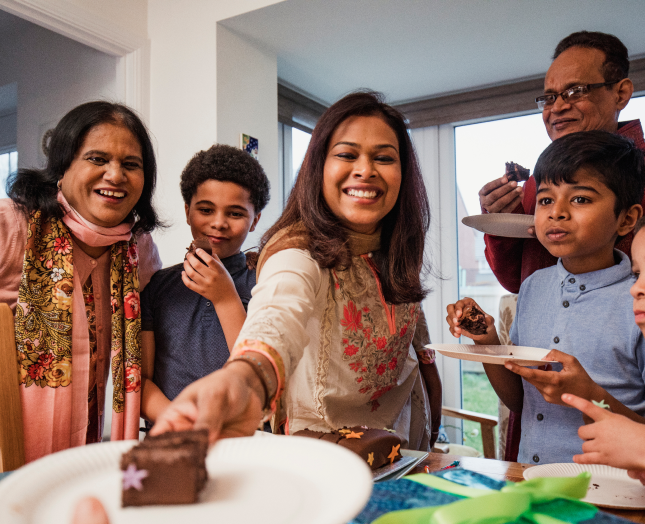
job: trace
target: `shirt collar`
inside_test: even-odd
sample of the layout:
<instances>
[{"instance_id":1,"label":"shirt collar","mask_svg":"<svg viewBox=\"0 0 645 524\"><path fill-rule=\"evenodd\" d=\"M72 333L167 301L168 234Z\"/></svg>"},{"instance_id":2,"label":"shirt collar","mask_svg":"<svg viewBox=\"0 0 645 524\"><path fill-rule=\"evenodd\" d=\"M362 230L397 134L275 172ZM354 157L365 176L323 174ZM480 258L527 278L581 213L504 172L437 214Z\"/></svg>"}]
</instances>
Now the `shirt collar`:
<instances>
[{"instance_id":1,"label":"shirt collar","mask_svg":"<svg viewBox=\"0 0 645 524\"><path fill-rule=\"evenodd\" d=\"M228 272L228 273L232 275L246 268L246 258L245 253L242 252L220 260Z\"/></svg>"},{"instance_id":2,"label":"shirt collar","mask_svg":"<svg viewBox=\"0 0 645 524\"><path fill-rule=\"evenodd\" d=\"M645 149L645 140L640 120L636 119L631 121L619 122L618 125L617 134L632 140L638 149Z\"/></svg>"},{"instance_id":3,"label":"shirt collar","mask_svg":"<svg viewBox=\"0 0 645 524\"><path fill-rule=\"evenodd\" d=\"M615 284L616 283L632 276L631 265L629 257L624 253L618 250L614 249L614 254L621 262L608 268L583 274L573 274L567 271L562 264L562 260L558 258L557 269L561 287L565 287L573 284L580 290L586 292ZM585 287L580 289L580 285Z\"/></svg>"}]
</instances>

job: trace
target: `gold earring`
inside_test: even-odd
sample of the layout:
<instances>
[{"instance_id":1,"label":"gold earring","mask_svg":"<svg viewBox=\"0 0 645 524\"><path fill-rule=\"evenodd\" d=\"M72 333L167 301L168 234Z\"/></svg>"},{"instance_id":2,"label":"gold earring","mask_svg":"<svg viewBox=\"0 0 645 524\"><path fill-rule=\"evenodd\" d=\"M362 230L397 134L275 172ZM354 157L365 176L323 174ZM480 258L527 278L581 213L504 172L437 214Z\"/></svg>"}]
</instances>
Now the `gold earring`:
<instances>
[{"instance_id":1,"label":"gold earring","mask_svg":"<svg viewBox=\"0 0 645 524\"><path fill-rule=\"evenodd\" d=\"M57 181L57 188L60 192L61 189L61 186L62 178Z\"/></svg>"}]
</instances>

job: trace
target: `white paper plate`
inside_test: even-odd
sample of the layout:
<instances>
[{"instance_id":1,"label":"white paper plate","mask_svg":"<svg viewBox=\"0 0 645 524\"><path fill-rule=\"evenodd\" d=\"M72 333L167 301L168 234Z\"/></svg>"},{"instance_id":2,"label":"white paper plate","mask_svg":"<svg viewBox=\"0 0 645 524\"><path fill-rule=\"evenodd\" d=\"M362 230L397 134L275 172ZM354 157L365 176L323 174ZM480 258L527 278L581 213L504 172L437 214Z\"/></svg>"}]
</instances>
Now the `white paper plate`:
<instances>
[{"instance_id":1,"label":"white paper plate","mask_svg":"<svg viewBox=\"0 0 645 524\"><path fill-rule=\"evenodd\" d=\"M87 496L97 497L105 505L111 524L180 523L295 523L345 523L358 514L371 495L372 481L370 469L357 455L339 446L313 439L293 437L277 438L241 438L221 440L209 452L206 463L209 474L209 481L201 494L199 503L190 505L154 506L121 508L121 473L118 466L122 453L134 445L137 441L124 441L90 445L56 453L34 462L14 472L0 483L0 521L5 524L69 523L77 500Z\"/></svg>"},{"instance_id":2,"label":"white paper plate","mask_svg":"<svg viewBox=\"0 0 645 524\"><path fill-rule=\"evenodd\" d=\"M550 351L545 349L531 347L508 345L478 345L456 344L429 344L426 347L437 351L443 355L448 357L491 364L498 364L503 365L505 362L510 361L521 366L536 366L548 363L541 360Z\"/></svg>"},{"instance_id":3,"label":"white paper plate","mask_svg":"<svg viewBox=\"0 0 645 524\"><path fill-rule=\"evenodd\" d=\"M493 213L491 214L485 214L469 216L462 219L463 224L488 234L497 236L517 238L534 238L527 233L527 229L534 225L534 216L508 213Z\"/></svg>"},{"instance_id":4,"label":"white paper plate","mask_svg":"<svg viewBox=\"0 0 645 524\"><path fill-rule=\"evenodd\" d=\"M582 472L587 471L592 475L587 494L583 501L603 507L621 509L645 509L645 487L637 480L630 478L625 470L619 469L604 465L586 465L571 463L555 463L531 467L524 470L523 475L526 480L541 477L567 477L576 476Z\"/></svg>"}]
</instances>

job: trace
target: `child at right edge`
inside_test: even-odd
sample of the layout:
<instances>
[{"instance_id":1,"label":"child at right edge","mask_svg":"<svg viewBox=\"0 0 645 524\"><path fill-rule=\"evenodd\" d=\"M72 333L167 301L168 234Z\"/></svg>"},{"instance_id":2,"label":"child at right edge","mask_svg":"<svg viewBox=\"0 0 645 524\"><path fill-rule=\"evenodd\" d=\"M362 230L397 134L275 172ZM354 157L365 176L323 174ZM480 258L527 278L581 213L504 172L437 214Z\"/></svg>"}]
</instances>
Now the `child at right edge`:
<instances>
[{"instance_id":1,"label":"child at right edge","mask_svg":"<svg viewBox=\"0 0 645 524\"><path fill-rule=\"evenodd\" d=\"M645 484L645 425L634 421L622 415L610 412L586 400L571 394L564 394L561 400L581 411L595 422L579 428L578 435L583 441L582 448L583 454L573 456L574 462L585 464L602 464L629 470L629 475ZM645 333L645 218L640 218L634 230L634 237L632 245L632 270L637 279L630 291L633 298L633 312L635 321L641 331Z\"/></svg>"},{"instance_id":2,"label":"child at right edge","mask_svg":"<svg viewBox=\"0 0 645 524\"><path fill-rule=\"evenodd\" d=\"M522 413L522 428L518 461L535 464L570 462L583 450L577 431L584 423L581 413L570 408L562 399L563 394L575 395L587 400L604 401L614 411L642 424L645 420L645 343L641 332L631 319L632 313L627 297L634 281L629 257L613 248L617 238L631 231L642 214L641 202L645 183L645 171L642 153L628 140L602 130L569 134L553 142L540 156L534 172L538 188L535 224L537 238L558 261L557 265L536 272L523 283L518 297L517 312L509 335L514 345L552 349L542 360L551 362L542 369L534 369L507 362L504 366L484 364L489 380L502 401L513 411ZM447 321L454 337L464 335L483 345L500 344L493 318L486 314L487 330L483 335L470 334L460 327L460 318L465 307L475 302L466 298L447 307Z\"/></svg>"}]
</instances>

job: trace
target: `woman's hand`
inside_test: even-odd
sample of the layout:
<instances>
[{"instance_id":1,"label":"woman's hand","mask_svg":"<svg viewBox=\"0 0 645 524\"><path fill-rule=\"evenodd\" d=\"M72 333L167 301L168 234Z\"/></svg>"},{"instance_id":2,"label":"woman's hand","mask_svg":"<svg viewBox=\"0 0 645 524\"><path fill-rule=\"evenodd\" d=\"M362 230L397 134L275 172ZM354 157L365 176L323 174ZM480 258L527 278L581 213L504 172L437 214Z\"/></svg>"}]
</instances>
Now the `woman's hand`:
<instances>
[{"instance_id":1,"label":"woman's hand","mask_svg":"<svg viewBox=\"0 0 645 524\"><path fill-rule=\"evenodd\" d=\"M186 387L176 398L165 411L160 414L150 433L154 435L169 431L205 428L209 429L209 441L212 443L219 439L252 435L259 425L263 416L264 394L263 387L258 377L247 363L232 361L224 368L214 372Z\"/></svg>"},{"instance_id":2,"label":"woman's hand","mask_svg":"<svg viewBox=\"0 0 645 524\"><path fill-rule=\"evenodd\" d=\"M638 478L643 484L645 479L645 425L633 421L624 416L610 412L593 404L586 400L571 394L565 394L561 396L563 402L577 409L594 420L592 424L581 426L578 431L579 437L585 441L582 446L583 454L573 456L574 462L581 464L601 464L629 470L631 478Z\"/></svg>"},{"instance_id":3,"label":"woman's hand","mask_svg":"<svg viewBox=\"0 0 645 524\"><path fill-rule=\"evenodd\" d=\"M464 310L466 307L474 305L481 309L472 298L466 297L453 304L447 305L447 315L446 319L451 333L456 339L463 335L472 339L477 345L499 345L499 340L495 326L494 318L484 312L487 325L487 332L483 335L473 335L460 327L461 318Z\"/></svg>"}]
</instances>

